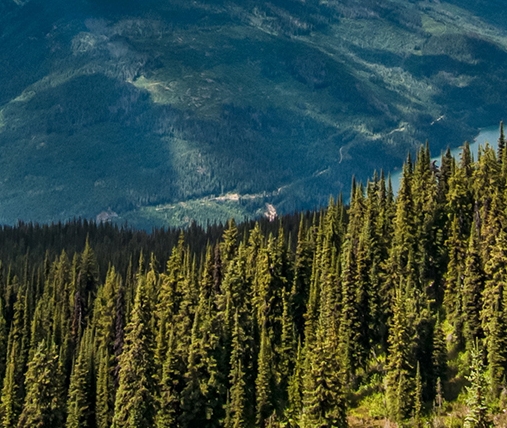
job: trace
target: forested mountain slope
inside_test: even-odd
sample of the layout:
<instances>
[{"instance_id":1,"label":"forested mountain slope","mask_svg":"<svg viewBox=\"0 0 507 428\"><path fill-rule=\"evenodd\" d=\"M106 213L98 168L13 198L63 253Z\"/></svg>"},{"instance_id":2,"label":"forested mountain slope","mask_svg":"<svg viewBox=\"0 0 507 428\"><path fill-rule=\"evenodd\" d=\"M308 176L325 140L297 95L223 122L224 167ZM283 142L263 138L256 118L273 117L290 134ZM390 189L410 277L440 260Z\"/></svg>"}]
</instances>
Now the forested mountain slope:
<instances>
[{"instance_id":1,"label":"forested mountain slope","mask_svg":"<svg viewBox=\"0 0 507 428\"><path fill-rule=\"evenodd\" d=\"M506 426L507 314L507 151L503 140L498 155L487 146L474 163L467 145L458 161L444 154L439 170L433 167L427 147L420 150L416 162L406 161L400 190L396 199L382 175L353 186L350 207L334 201L324 210L285 217L278 222L260 221L207 229L159 230L152 234L85 222L44 226L25 224L0 229L0 420L3 427L275 427L385 427L389 420L402 426L469 427Z\"/></svg>"},{"instance_id":2,"label":"forested mountain slope","mask_svg":"<svg viewBox=\"0 0 507 428\"><path fill-rule=\"evenodd\" d=\"M351 174L364 179L375 169L399 167L407 152L428 139L436 152L450 144L473 138L479 127L493 125L505 116L505 95L507 88L507 37L502 1L381 1L366 0L324 1L273 0L269 2L209 0L173 0L125 1L1 0L0 9L0 221L11 223L19 219L46 221L76 217L92 217L109 209L119 215L117 221L138 224L187 224L192 220L261 214L268 202L279 212L325 204L329 194L348 193Z\"/></svg>"}]
</instances>

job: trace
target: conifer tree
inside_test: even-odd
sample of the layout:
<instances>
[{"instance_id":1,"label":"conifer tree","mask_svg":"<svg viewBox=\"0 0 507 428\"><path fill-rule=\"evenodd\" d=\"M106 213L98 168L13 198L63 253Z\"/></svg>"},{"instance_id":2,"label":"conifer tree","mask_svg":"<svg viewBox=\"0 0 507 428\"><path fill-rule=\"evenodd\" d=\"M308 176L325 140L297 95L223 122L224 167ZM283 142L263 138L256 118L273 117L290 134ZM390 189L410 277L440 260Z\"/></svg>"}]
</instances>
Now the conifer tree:
<instances>
[{"instance_id":1,"label":"conifer tree","mask_svg":"<svg viewBox=\"0 0 507 428\"><path fill-rule=\"evenodd\" d=\"M278 366L274 374L277 385L276 397L275 401L279 403L278 407L282 408L286 406L288 397L288 390L289 380L293 372L297 349L297 343L295 333L294 318L290 311L290 300L289 292L285 291L282 297L283 302L282 321L282 328L280 342L280 346L278 350Z\"/></svg>"},{"instance_id":2,"label":"conifer tree","mask_svg":"<svg viewBox=\"0 0 507 428\"><path fill-rule=\"evenodd\" d=\"M336 347L332 337L326 340L319 339L316 345L311 349L306 349L303 386L303 405L301 419L299 425L303 428L308 428L318 426L331 426L340 428L347 427L346 408L345 396L342 383L338 358L336 354Z\"/></svg>"},{"instance_id":3,"label":"conifer tree","mask_svg":"<svg viewBox=\"0 0 507 428\"><path fill-rule=\"evenodd\" d=\"M356 186L355 195L351 203L349 214L349 223L342 250L341 289L339 331L339 352L342 357L342 370L348 374L344 380L348 384L352 381L357 369L364 366L366 362L366 349L368 345L369 322L368 317L370 288L368 266L369 262L366 247L362 245L366 239L363 234L364 229L363 220L365 209L365 204L362 186ZM337 287L337 280L330 273L336 261L332 260L327 277L323 279L323 285L326 289L327 295L334 300L332 289ZM336 253L333 253L333 258L336 259Z\"/></svg>"},{"instance_id":4,"label":"conifer tree","mask_svg":"<svg viewBox=\"0 0 507 428\"><path fill-rule=\"evenodd\" d=\"M97 368L95 398L95 423L97 428L109 428L111 427L114 410L114 380L112 374L111 360L112 360L111 354L106 345L100 345L100 346L96 353L96 362Z\"/></svg>"},{"instance_id":5,"label":"conifer tree","mask_svg":"<svg viewBox=\"0 0 507 428\"><path fill-rule=\"evenodd\" d=\"M2 418L2 426L8 428L16 426L16 422L20 412L22 403L20 396L22 392L21 385L19 385L19 363L15 362L19 344L18 342L13 342L10 347L10 354L7 362L1 397L1 405L0 409Z\"/></svg>"},{"instance_id":6,"label":"conifer tree","mask_svg":"<svg viewBox=\"0 0 507 428\"><path fill-rule=\"evenodd\" d=\"M453 167L449 181L449 190L447 194L446 209L449 219L456 217L459 233L465 238L469 237L473 216L474 204L472 184L473 182L473 170L472 157L468 143L464 144L459 164Z\"/></svg>"},{"instance_id":7,"label":"conifer tree","mask_svg":"<svg viewBox=\"0 0 507 428\"><path fill-rule=\"evenodd\" d=\"M473 176L473 186L475 203L474 210L474 216L476 220L480 241L480 254L483 261L489 259L491 251L495 244L495 241L504 221L504 203L501 190L500 189L502 181L501 174L501 167L496 157L495 151L488 145L479 148L479 156Z\"/></svg>"},{"instance_id":8,"label":"conifer tree","mask_svg":"<svg viewBox=\"0 0 507 428\"><path fill-rule=\"evenodd\" d=\"M297 349L295 362L293 371L289 379L287 388L288 398L287 406L285 408L285 418L290 427L298 427L301 418L302 406L303 408L302 395L303 393L302 386L303 357L301 343L299 341Z\"/></svg>"},{"instance_id":9,"label":"conifer tree","mask_svg":"<svg viewBox=\"0 0 507 428\"><path fill-rule=\"evenodd\" d=\"M324 265L322 262L324 256L330 252L324 248L324 212L321 211L317 220L317 213L315 214L314 222L317 226L314 235L314 247L312 265L312 269L308 289L308 296L306 306L306 311L304 315L304 332L302 336L304 339L304 346L307 347L315 340L316 327L318 319L318 311L320 302L321 286L321 276Z\"/></svg>"},{"instance_id":10,"label":"conifer tree","mask_svg":"<svg viewBox=\"0 0 507 428\"><path fill-rule=\"evenodd\" d=\"M71 375L67 401L67 411L66 428L87 428L93 418L94 409L92 403L92 338L91 329L87 328L82 338Z\"/></svg>"},{"instance_id":11,"label":"conifer tree","mask_svg":"<svg viewBox=\"0 0 507 428\"><path fill-rule=\"evenodd\" d=\"M121 286L121 278L114 267L109 267L104 285L99 288L94 303L93 320L95 348L94 357L94 369L96 374L95 385L95 393L96 397L95 406L95 419L98 428L109 428L111 425L114 406L114 394L115 390L114 385L115 380L113 375L115 370L113 357L116 337L115 325L116 311L116 298Z\"/></svg>"},{"instance_id":12,"label":"conifer tree","mask_svg":"<svg viewBox=\"0 0 507 428\"><path fill-rule=\"evenodd\" d=\"M437 317L433 331L432 361L432 371L430 379L431 383L431 393L433 397L437 394L438 387L437 384L447 379L447 350L444 333L442 327L439 314Z\"/></svg>"},{"instance_id":13,"label":"conifer tree","mask_svg":"<svg viewBox=\"0 0 507 428\"><path fill-rule=\"evenodd\" d=\"M249 346L254 349L253 337L255 325L254 315L253 315L251 286L248 282L248 268L246 264L246 258L248 251L244 243L240 243L237 256L230 262L223 280L221 290L217 297L218 318L220 323L222 324L221 341L224 347L225 355L230 356L232 351L232 344L236 321L235 318L239 317L238 321L241 327L241 346ZM242 361L242 367L246 372L250 373L249 368L253 361L254 355L245 355L245 360ZM232 360L227 358L232 364Z\"/></svg>"},{"instance_id":14,"label":"conifer tree","mask_svg":"<svg viewBox=\"0 0 507 428\"><path fill-rule=\"evenodd\" d=\"M413 172L411 160L409 156L403 168L403 172L398 197L396 203L396 212L393 221L394 226L393 235L388 260L386 261L384 289L383 292L392 300L394 297L393 292L399 284L401 279L408 281L415 288L420 288L420 277L417 272L415 263L416 251L414 209L414 204L412 190L412 180ZM386 306L390 307L393 305L387 304Z\"/></svg>"},{"instance_id":15,"label":"conifer tree","mask_svg":"<svg viewBox=\"0 0 507 428\"><path fill-rule=\"evenodd\" d=\"M430 153L428 143L420 149L415 165L412 180L413 205L414 213L414 237L415 241L414 254L414 259L420 282L425 291L431 295L431 298L439 299L440 291L435 287L440 283L440 278L436 277L439 268L436 264L438 259L436 256L441 250L436 246L443 243L439 235L436 222L437 208L437 185L436 174L432 169L430 163Z\"/></svg>"},{"instance_id":16,"label":"conifer tree","mask_svg":"<svg viewBox=\"0 0 507 428\"><path fill-rule=\"evenodd\" d=\"M382 239L382 247L386 253L387 257L388 245L391 241L394 228L393 221L395 214L394 192L393 192L391 179L388 175L387 186L385 180L383 170L381 173L379 185L379 215L377 225L377 233Z\"/></svg>"},{"instance_id":17,"label":"conifer tree","mask_svg":"<svg viewBox=\"0 0 507 428\"><path fill-rule=\"evenodd\" d=\"M116 390L118 388L119 380L119 359L123 351L124 341L124 334L126 319L125 287L122 281L120 281L115 297L114 320L114 340L112 344L113 352L112 356L114 357L113 363L113 383ZM126 281L129 281L131 274L132 263L130 260L126 276Z\"/></svg>"},{"instance_id":18,"label":"conifer tree","mask_svg":"<svg viewBox=\"0 0 507 428\"><path fill-rule=\"evenodd\" d=\"M6 365L6 361L8 349L8 336L7 323L4 314L5 311L2 297L0 300L0 380L4 378Z\"/></svg>"},{"instance_id":19,"label":"conifer tree","mask_svg":"<svg viewBox=\"0 0 507 428\"><path fill-rule=\"evenodd\" d=\"M444 209L446 215L447 213L445 207L449 190L449 182L453 172L453 170L456 166L455 164L455 160L451 153L451 151L448 147L447 149L441 158L441 165L438 171L436 171L437 175L438 183L438 188L437 192L439 204L443 204L445 206L438 209Z\"/></svg>"},{"instance_id":20,"label":"conifer tree","mask_svg":"<svg viewBox=\"0 0 507 428\"><path fill-rule=\"evenodd\" d=\"M188 361L192 335L192 329L194 322L194 317L196 310L198 301L199 293L198 277L196 256L191 254L190 250L187 247L183 261L183 273L184 279L181 285L181 300L179 304L179 309L174 318L173 323L176 329L175 333L178 338L178 353L181 355L182 361Z\"/></svg>"},{"instance_id":21,"label":"conifer tree","mask_svg":"<svg viewBox=\"0 0 507 428\"><path fill-rule=\"evenodd\" d=\"M247 268L247 273L248 281L253 283L254 282L257 269L258 260L260 255L261 249L265 247L265 240L260 228L259 222L256 222L254 226L249 235L248 239L246 252Z\"/></svg>"},{"instance_id":22,"label":"conifer tree","mask_svg":"<svg viewBox=\"0 0 507 428\"><path fill-rule=\"evenodd\" d=\"M240 326L238 313L237 310L234 319L234 326L232 338L232 349L230 365L231 367L229 378L230 378L230 386L226 409L226 416L224 428L242 428L248 425L246 418L247 414L247 407L246 400L247 398L244 366L243 345L245 339L242 327Z\"/></svg>"},{"instance_id":23,"label":"conifer tree","mask_svg":"<svg viewBox=\"0 0 507 428\"><path fill-rule=\"evenodd\" d=\"M361 333L363 333L359 319L358 307L356 299L356 283L359 282L357 275L357 261L356 263L354 252L347 249L343 256L344 266L342 271L341 284L342 293L340 305L341 309L339 323L339 340L338 349L341 360L342 369L345 376L344 380L348 386L353 382L356 371L364 362L364 348L362 348ZM334 284L326 284L327 287L332 287ZM347 248L347 242L344 246Z\"/></svg>"},{"instance_id":24,"label":"conifer tree","mask_svg":"<svg viewBox=\"0 0 507 428\"><path fill-rule=\"evenodd\" d=\"M185 385L181 393L181 405L182 411L181 420L182 426L218 427L222 416L221 402L223 398L223 393L225 377L219 366L220 351L219 347L220 332L215 307L215 296L211 262L211 250L207 251L208 279L202 278L199 306L195 314L190 347L188 357L187 371L184 375Z\"/></svg>"},{"instance_id":25,"label":"conifer tree","mask_svg":"<svg viewBox=\"0 0 507 428\"><path fill-rule=\"evenodd\" d=\"M104 285L99 288L97 292L97 296L94 302L93 325L95 329L96 349L103 345L111 348L115 338L115 297L120 286L121 278L114 267L109 267Z\"/></svg>"},{"instance_id":26,"label":"conifer tree","mask_svg":"<svg viewBox=\"0 0 507 428\"><path fill-rule=\"evenodd\" d=\"M317 329L311 341L306 341L304 350L305 358L303 373L303 407L301 413L300 426L304 428L319 426L347 427L346 408L343 380L345 379L344 372L345 368L340 366L340 357L336 352L339 341L338 336L338 321L335 314L336 296L336 287L328 283L322 289L319 307L319 316L316 325Z\"/></svg>"},{"instance_id":27,"label":"conifer tree","mask_svg":"<svg viewBox=\"0 0 507 428\"><path fill-rule=\"evenodd\" d=\"M89 238L87 237L84 249L78 260L75 261L74 271L76 276L75 279L74 302L72 318L72 336L74 344L79 343L80 338L84 330L89 308L88 305L89 294L95 292L98 284L98 276L99 276L97 260L89 242Z\"/></svg>"},{"instance_id":28,"label":"conifer tree","mask_svg":"<svg viewBox=\"0 0 507 428\"><path fill-rule=\"evenodd\" d=\"M471 350L471 360L470 375L467 377L471 385L468 388L468 400L467 398L468 413L465 419L464 428L488 428L492 426L487 415L486 396L486 387L487 383L485 377L482 353L476 340L472 349Z\"/></svg>"},{"instance_id":29,"label":"conifer tree","mask_svg":"<svg viewBox=\"0 0 507 428\"><path fill-rule=\"evenodd\" d=\"M421 420L423 407L423 391L420 367L419 361L418 360L416 367L415 385L414 396L414 408L413 413L414 427L419 428L423 425Z\"/></svg>"},{"instance_id":30,"label":"conifer tree","mask_svg":"<svg viewBox=\"0 0 507 428\"><path fill-rule=\"evenodd\" d=\"M223 235L223 241L220 248L221 259L225 270L227 270L229 264L235 257L237 253L238 247L238 230L234 218L228 221L228 226Z\"/></svg>"},{"instance_id":31,"label":"conifer tree","mask_svg":"<svg viewBox=\"0 0 507 428\"><path fill-rule=\"evenodd\" d=\"M119 359L119 384L115 401L115 408L112 428L147 428L152 427L155 414L155 405L154 398L155 386L153 376L154 361L152 333L149 328L151 316L150 303L147 298L145 286L145 279L142 274L138 274L138 281L134 304L131 317L126 329L125 341L122 354Z\"/></svg>"},{"instance_id":32,"label":"conifer tree","mask_svg":"<svg viewBox=\"0 0 507 428\"><path fill-rule=\"evenodd\" d=\"M503 156L503 152L505 148L506 144L506 141L504 131L504 125L503 121L500 121L499 131L500 133L498 141L498 149L497 151L499 160L502 160Z\"/></svg>"},{"instance_id":33,"label":"conifer tree","mask_svg":"<svg viewBox=\"0 0 507 428\"><path fill-rule=\"evenodd\" d=\"M389 333L389 348L386 383L387 391L388 410L391 418L399 423L410 417L414 409L413 391L415 390L416 347L418 342L417 315L421 309L416 301L418 292L413 288L409 282L402 282L396 291L393 310L393 316Z\"/></svg>"},{"instance_id":34,"label":"conifer tree","mask_svg":"<svg viewBox=\"0 0 507 428\"><path fill-rule=\"evenodd\" d=\"M50 346L43 340L39 345L32 359L28 365L25 381L26 392L27 391L22 410L17 426L19 428L50 428L62 426L63 412L61 374L61 368L54 346Z\"/></svg>"},{"instance_id":35,"label":"conifer tree","mask_svg":"<svg viewBox=\"0 0 507 428\"><path fill-rule=\"evenodd\" d=\"M482 296L485 279L479 252L479 242L478 240L476 222L473 222L472 231L469 239L469 243L465 261L465 269L462 293L463 305L463 332L467 347L470 348L475 342L476 338L483 338L483 333L480 316L482 305Z\"/></svg>"},{"instance_id":36,"label":"conifer tree","mask_svg":"<svg viewBox=\"0 0 507 428\"><path fill-rule=\"evenodd\" d=\"M7 345L8 352L6 362L6 367L1 396L0 413L2 420L2 427L9 428L15 426L22 407L25 393L24 384L24 377L27 355L28 328L26 327L27 323L28 312L26 294L25 290L19 289L14 304L14 314L12 324L9 333ZM16 283L18 279L14 278L12 282Z\"/></svg>"},{"instance_id":37,"label":"conifer tree","mask_svg":"<svg viewBox=\"0 0 507 428\"><path fill-rule=\"evenodd\" d=\"M30 360L37 348L38 343L44 340L48 341L52 337L51 324L48 316L53 313L47 295L43 296L38 301L31 324L31 328L29 352L29 358Z\"/></svg>"},{"instance_id":38,"label":"conifer tree","mask_svg":"<svg viewBox=\"0 0 507 428\"><path fill-rule=\"evenodd\" d=\"M155 420L155 424L157 428L179 427L179 417L181 412L180 405L181 399L180 395L182 387L182 377L180 371L180 366L176 349L176 340L174 334L174 329L172 326L170 331L166 356L163 366L162 375L159 386L160 393L157 413Z\"/></svg>"},{"instance_id":39,"label":"conifer tree","mask_svg":"<svg viewBox=\"0 0 507 428\"><path fill-rule=\"evenodd\" d=\"M368 184L365 208L365 217L358 244L358 269L359 281L366 284L365 290L367 299L363 299L359 309L363 317L363 330L364 346L369 348L375 344L383 345L386 340L386 329L387 317L384 311L384 305L382 293L383 266L388 254L388 249L384 242L384 238L381 234L382 228L382 206L385 202L385 185L382 176L379 180L375 174L374 180Z\"/></svg>"},{"instance_id":40,"label":"conifer tree","mask_svg":"<svg viewBox=\"0 0 507 428\"><path fill-rule=\"evenodd\" d=\"M308 297L308 293L312 272L312 242L307 236L307 232L305 226L303 217L301 216L299 225L294 264L293 266L294 276L291 292L290 301L296 330L298 337L303 337L304 333L304 315L306 311L306 304Z\"/></svg>"},{"instance_id":41,"label":"conifer tree","mask_svg":"<svg viewBox=\"0 0 507 428\"><path fill-rule=\"evenodd\" d=\"M466 244L465 239L461 233L457 216L453 215L449 237L446 242L448 250L448 258L449 258L445 275L445 288L443 305L449 322L453 327L453 338L455 343L459 348L463 341L463 312L462 291L465 267Z\"/></svg>"},{"instance_id":42,"label":"conifer tree","mask_svg":"<svg viewBox=\"0 0 507 428\"><path fill-rule=\"evenodd\" d=\"M500 134L498 142L498 159L501 164L501 170L502 180L504 184L507 184L507 153L505 149L506 144L506 140L504 132L504 125L502 120L500 123Z\"/></svg>"},{"instance_id":43,"label":"conifer tree","mask_svg":"<svg viewBox=\"0 0 507 428\"><path fill-rule=\"evenodd\" d=\"M254 337L258 335L259 343L256 380L257 414L258 420L264 420L270 416L273 409L273 402L284 402L285 398L286 378L282 375L283 368L280 366L284 357L282 347L284 298L289 281L287 277L286 254L285 255L283 233L280 229L277 240L270 234L266 247L259 252L258 260L253 285L253 293L252 304L255 309L258 333L253 333Z\"/></svg>"},{"instance_id":44,"label":"conifer tree","mask_svg":"<svg viewBox=\"0 0 507 428\"><path fill-rule=\"evenodd\" d=\"M98 276L99 276L97 260L94 251L93 251L89 242L89 237L87 237L84 250L81 255L78 273L78 281L79 285L78 288L86 292L89 292L94 290L98 282Z\"/></svg>"},{"instance_id":45,"label":"conifer tree","mask_svg":"<svg viewBox=\"0 0 507 428\"><path fill-rule=\"evenodd\" d=\"M485 346L487 354L488 365L491 388L494 397L498 396L500 392L500 386L504 379L506 374L507 364L507 326L505 320L504 296L507 289L507 242L505 234L502 230L496 240L496 245L492 248L491 257L487 262L485 266L485 272L488 278L485 282L485 286L483 292L483 302L481 314L482 328L485 334Z\"/></svg>"},{"instance_id":46,"label":"conifer tree","mask_svg":"<svg viewBox=\"0 0 507 428\"><path fill-rule=\"evenodd\" d=\"M265 325L263 325L260 338L260 350L259 348L257 375L255 384L256 388L256 426L264 426L266 421L273 411L272 396L272 356L271 345Z\"/></svg>"},{"instance_id":47,"label":"conifer tree","mask_svg":"<svg viewBox=\"0 0 507 428\"><path fill-rule=\"evenodd\" d=\"M194 287L194 283L189 283L189 276L194 274L189 269L189 265L190 261L188 252L185 246L184 234L181 232L177 244L167 262L167 273L160 276L160 290L156 307L157 323L157 331L155 357L159 379L160 377L160 369L164 363L167 347L168 326L172 324L181 330L174 333L181 338L183 350L188 350L188 342L190 338L192 320L188 317L187 308L193 304L191 296L194 290L189 290L189 287ZM183 310L185 312L180 315Z\"/></svg>"},{"instance_id":48,"label":"conifer tree","mask_svg":"<svg viewBox=\"0 0 507 428\"><path fill-rule=\"evenodd\" d=\"M60 348L59 354L63 370L66 376L70 373L72 366L72 354L74 350L72 339L72 310L71 306L72 300L72 292L71 265L66 252L63 250L58 259L53 265L52 271L47 281L46 288L52 292L53 310L54 314L52 332L52 342Z\"/></svg>"}]
</instances>

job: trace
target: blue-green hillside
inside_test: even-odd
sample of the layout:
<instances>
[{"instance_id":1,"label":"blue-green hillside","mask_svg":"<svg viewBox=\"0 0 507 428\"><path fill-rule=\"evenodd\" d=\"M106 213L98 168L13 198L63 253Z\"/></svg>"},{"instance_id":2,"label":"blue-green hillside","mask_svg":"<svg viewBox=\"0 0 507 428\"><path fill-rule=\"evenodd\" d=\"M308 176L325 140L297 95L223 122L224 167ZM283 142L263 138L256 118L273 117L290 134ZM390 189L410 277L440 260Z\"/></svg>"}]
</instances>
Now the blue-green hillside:
<instances>
[{"instance_id":1,"label":"blue-green hillside","mask_svg":"<svg viewBox=\"0 0 507 428\"><path fill-rule=\"evenodd\" d=\"M52 221L78 217L93 218L103 211L118 221L145 227L152 225L184 225L190 222L278 213L323 205L331 194L348 193L352 175L364 179L375 169L392 170L400 165L408 152L428 139L434 152L472 138L479 128L493 124L506 117L507 69L507 25L500 1L379 1L369 0L321 1L273 0L269 2L206 0L124 1L0 0L0 223L12 223L18 220Z\"/></svg>"}]
</instances>

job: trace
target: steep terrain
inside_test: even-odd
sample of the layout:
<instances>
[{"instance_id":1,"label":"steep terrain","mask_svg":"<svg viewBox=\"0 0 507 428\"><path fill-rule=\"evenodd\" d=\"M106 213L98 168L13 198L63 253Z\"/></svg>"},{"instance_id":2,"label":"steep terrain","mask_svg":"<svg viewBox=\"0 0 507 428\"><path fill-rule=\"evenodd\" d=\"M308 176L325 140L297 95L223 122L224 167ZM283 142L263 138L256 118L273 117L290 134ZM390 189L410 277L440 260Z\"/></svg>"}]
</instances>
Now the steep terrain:
<instances>
[{"instance_id":1,"label":"steep terrain","mask_svg":"<svg viewBox=\"0 0 507 428\"><path fill-rule=\"evenodd\" d=\"M89 218L109 209L118 215L115 220L145 226L152 224L185 224L191 221L289 211L323 204L330 194L348 191L351 176L368 177L375 168L390 170L400 165L407 152L428 139L434 151L472 139L479 128L499 122L506 114L504 99L507 89L507 31L500 1L396 1L351 0L326 2L287 0L264 2L154 0L138 4L134 1L76 1L70 4L61 0L1 0L0 13L0 221L11 223L18 219L48 221L80 216Z\"/></svg>"}]
</instances>

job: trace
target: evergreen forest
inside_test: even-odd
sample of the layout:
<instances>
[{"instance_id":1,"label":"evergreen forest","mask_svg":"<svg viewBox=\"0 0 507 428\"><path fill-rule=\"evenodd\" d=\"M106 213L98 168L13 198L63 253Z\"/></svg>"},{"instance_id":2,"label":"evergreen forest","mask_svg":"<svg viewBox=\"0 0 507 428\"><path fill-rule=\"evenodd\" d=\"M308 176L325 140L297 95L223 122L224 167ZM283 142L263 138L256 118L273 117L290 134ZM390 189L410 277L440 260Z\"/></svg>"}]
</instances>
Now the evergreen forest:
<instances>
[{"instance_id":1,"label":"evergreen forest","mask_svg":"<svg viewBox=\"0 0 507 428\"><path fill-rule=\"evenodd\" d=\"M149 233L108 223L98 224L84 220L48 225L25 223L0 228L0 423L4 428L17 427L65 428L232 427L479 427L506 426L507 382L507 151L502 131L497 151L486 145L474 160L466 143L458 160L447 151L438 165L431 160L428 146L422 147L415 158L406 160L399 192L394 196L389 179L377 173L365 184L353 182L350 203L331 199L327 208L288 215L271 222L266 219L201 228L195 224L185 229L157 229Z\"/></svg>"}]
</instances>

